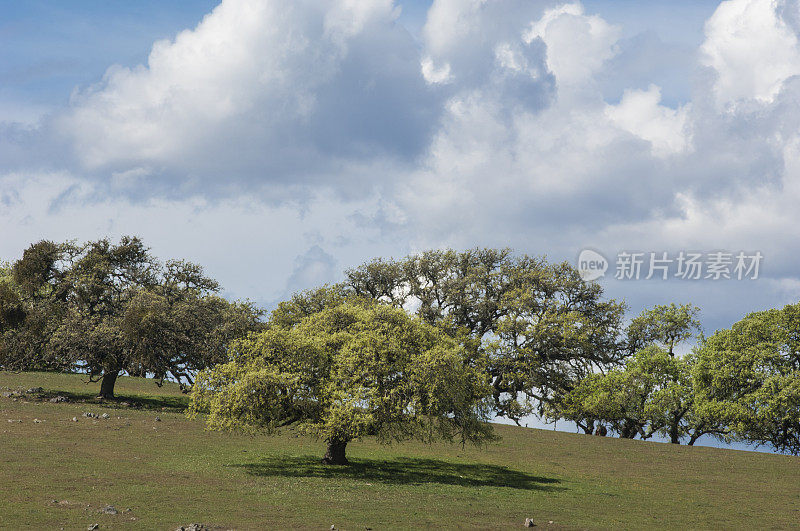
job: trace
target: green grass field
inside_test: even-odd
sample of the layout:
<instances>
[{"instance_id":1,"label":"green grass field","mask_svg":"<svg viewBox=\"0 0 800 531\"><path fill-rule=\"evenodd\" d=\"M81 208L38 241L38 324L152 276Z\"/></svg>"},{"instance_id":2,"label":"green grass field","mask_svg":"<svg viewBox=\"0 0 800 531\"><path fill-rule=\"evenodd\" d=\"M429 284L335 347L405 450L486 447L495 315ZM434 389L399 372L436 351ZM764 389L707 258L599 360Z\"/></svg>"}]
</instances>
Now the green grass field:
<instances>
[{"instance_id":1,"label":"green grass field","mask_svg":"<svg viewBox=\"0 0 800 531\"><path fill-rule=\"evenodd\" d=\"M532 517L539 528L800 528L800 457L614 439L497 425L502 440L483 448L409 442L385 448L368 439L348 445L349 467L326 467L318 463L324 451L322 443L287 430L275 437L254 437L207 432L201 422L186 419L181 411L187 400L174 385L158 388L153 381L122 377L117 385L118 403L102 404L93 399L100 386L79 375L0 372L0 385L6 390L43 386L44 399L0 397L0 528L84 529L96 523L103 529L131 528L171 530L195 522L222 529L336 528L345 530L426 527L521 529L525 518ZM50 403L47 398L59 394L71 398L68 403ZM84 418L81 413L109 414L109 419ZM99 513L108 504L120 511L115 515Z\"/></svg>"}]
</instances>

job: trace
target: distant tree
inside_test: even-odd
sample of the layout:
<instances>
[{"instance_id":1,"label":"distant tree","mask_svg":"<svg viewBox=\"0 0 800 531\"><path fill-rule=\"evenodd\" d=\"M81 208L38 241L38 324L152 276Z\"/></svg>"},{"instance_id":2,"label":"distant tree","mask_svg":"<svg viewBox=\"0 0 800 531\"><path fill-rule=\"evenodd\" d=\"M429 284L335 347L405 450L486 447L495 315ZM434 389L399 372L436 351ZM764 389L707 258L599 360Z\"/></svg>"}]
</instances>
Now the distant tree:
<instances>
[{"instance_id":1,"label":"distant tree","mask_svg":"<svg viewBox=\"0 0 800 531\"><path fill-rule=\"evenodd\" d=\"M698 351L694 372L697 388L698 408L707 417L718 419L731 427L732 437L758 444L769 445L778 451L800 454L800 303L778 309L751 313L728 329L720 330L704 341Z\"/></svg>"},{"instance_id":2,"label":"distant tree","mask_svg":"<svg viewBox=\"0 0 800 531\"><path fill-rule=\"evenodd\" d=\"M674 350L680 343L691 339L701 332L697 307L687 304L678 305L659 305L644 311L631 321L626 331L626 347L634 353L623 366L593 374L583 380L562 400L551 405L557 415L580 424L586 418L593 418L606 423L624 438L640 437L646 440L658 432L668 438L677 445L683 438L688 438L688 444L693 445L700 436L707 434L722 436L728 432L726 426L700 413L695 406L694 385L692 373L695 357L691 354L681 358L675 357Z\"/></svg>"},{"instance_id":3,"label":"distant tree","mask_svg":"<svg viewBox=\"0 0 800 531\"><path fill-rule=\"evenodd\" d=\"M700 436L707 434L722 436L728 433L726 426L712 417L702 414L695 406L694 382L692 376L694 357L690 355L683 358L674 357L661 347L650 345L629 358L623 368L614 369L604 374L597 373L585 378L563 400L560 410L563 418L570 420L574 418L593 417L607 424L622 437L647 439L659 432L675 444L687 437L689 445L693 445Z\"/></svg>"},{"instance_id":4,"label":"distant tree","mask_svg":"<svg viewBox=\"0 0 800 531\"><path fill-rule=\"evenodd\" d=\"M691 370L694 360L692 354L679 361L656 360L652 367L661 382L657 390L650 400L647 417L655 428L677 445L685 435L689 439L688 443L692 446L700 436L707 434L719 435L725 433L727 429L712 419L699 416L694 406L694 394ZM645 310L630 322L627 328L628 347L633 352L654 345L666 350L671 358L675 356L674 350L679 344L702 336L702 328L698 317L700 309L694 305L671 303L667 305L657 305L651 309Z\"/></svg>"},{"instance_id":5,"label":"distant tree","mask_svg":"<svg viewBox=\"0 0 800 531\"><path fill-rule=\"evenodd\" d=\"M694 353L690 353L680 359L670 354L668 359L662 355L656 356L651 367L652 373L657 376L657 386L648 398L645 414L651 426L674 444L678 444L685 438L689 446L693 445L702 435L711 435L724 438L729 431L725 423L704 413L696 407L695 385L693 371L696 360Z\"/></svg>"},{"instance_id":6,"label":"distant tree","mask_svg":"<svg viewBox=\"0 0 800 531\"><path fill-rule=\"evenodd\" d=\"M483 367L455 341L436 328L408 315L405 311L382 304L352 299L331 307L324 307L298 319L285 319L287 312L278 309L264 331L235 343L228 362L200 372L192 390L191 414L207 413L208 427L221 430L263 430L271 432L290 423L327 441L327 451L323 461L330 464L346 464L346 446L350 441L372 434L384 442L417 437L426 440L438 438L477 442L492 438L491 426L487 423L489 390Z\"/></svg>"},{"instance_id":7,"label":"distant tree","mask_svg":"<svg viewBox=\"0 0 800 531\"><path fill-rule=\"evenodd\" d=\"M670 355L674 355L674 347L678 344L692 338L701 331L701 326L697 316L700 312L698 307L688 304L677 305L673 303L667 305L658 305L651 309L643 311L640 315L632 320L627 329L628 347L631 354L649 345L655 344L661 346L668 351Z\"/></svg>"},{"instance_id":8,"label":"distant tree","mask_svg":"<svg viewBox=\"0 0 800 531\"><path fill-rule=\"evenodd\" d=\"M575 387L558 402L558 416L563 419L577 422L589 418L607 424L623 438L633 438L640 436L645 439L650 437L653 433L644 431L647 424L644 412L648 394L652 391L652 383L647 379L641 379L629 372L616 368L604 374L596 373L583 378Z\"/></svg>"},{"instance_id":9,"label":"distant tree","mask_svg":"<svg viewBox=\"0 0 800 531\"><path fill-rule=\"evenodd\" d=\"M346 272L345 288L360 296L372 298L399 307L411 308L425 321L442 329L458 341L474 356L488 356L487 372L493 387L494 407L496 413L516 421L569 392L578 381L599 367L616 366L626 355L621 338L621 322L624 306L612 300L603 300L601 286L583 281L575 268L566 263L550 264L543 258L513 255L509 249L474 249L465 252L445 251L430 251L397 260L376 260ZM593 430L593 419L585 419L584 426L589 433Z\"/></svg>"},{"instance_id":10,"label":"distant tree","mask_svg":"<svg viewBox=\"0 0 800 531\"><path fill-rule=\"evenodd\" d=\"M525 260L510 272L515 287L502 298L504 315L498 319L494 341L490 341L490 368L498 411L513 419L529 411L528 400L535 402L538 414L546 414L550 405L556 404L584 378L594 372L608 370L622 363L626 355L620 339L624 305L612 300L603 300L601 286L583 281L575 269L567 263L551 265ZM589 416L574 421L587 433L593 433L595 420Z\"/></svg>"},{"instance_id":11,"label":"distant tree","mask_svg":"<svg viewBox=\"0 0 800 531\"><path fill-rule=\"evenodd\" d=\"M218 284L204 275L201 267L184 261L171 261L162 266L149 252L139 238L125 237L116 245L105 239L78 246L72 243L60 244L45 241L33 244L13 266L13 282L25 315L21 323L4 335L2 366L29 369L41 366L86 371L91 377L101 379L100 398L113 398L116 379L122 371L134 375L154 375L157 379L171 378L184 384L191 383L194 372L226 357L227 342L259 327L260 312L248 303L231 303L217 296Z\"/></svg>"},{"instance_id":12,"label":"distant tree","mask_svg":"<svg viewBox=\"0 0 800 531\"><path fill-rule=\"evenodd\" d=\"M154 289L158 281L158 264L138 238L124 237L117 246L106 239L90 242L78 249L72 258L70 266L64 273L64 285L67 290L67 308L60 325L51 338L48 347L55 358L68 361L74 366L88 371L91 377L101 377L100 398L113 398L116 379L121 371L128 369L136 372L139 367L130 365L132 351L136 345L121 331L122 318L129 304L140 292ZM19 267L27 269L24 256Z\"/></svg>"}]
</instances>

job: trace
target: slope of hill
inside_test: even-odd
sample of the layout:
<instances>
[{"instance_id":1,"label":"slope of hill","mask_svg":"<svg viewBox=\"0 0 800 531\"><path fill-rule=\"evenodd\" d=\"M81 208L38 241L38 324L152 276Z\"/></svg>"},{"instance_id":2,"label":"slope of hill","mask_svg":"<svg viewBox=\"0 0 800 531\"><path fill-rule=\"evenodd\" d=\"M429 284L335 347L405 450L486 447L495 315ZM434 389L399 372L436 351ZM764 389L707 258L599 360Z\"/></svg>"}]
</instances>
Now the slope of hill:
<instances>
[{"instance_id":1,"label":"slope of hill","mask_svg":"<svg viewBox=\"0 0 800 531\"><path fill-rule=\"evenodd\" d=\"M119 401L101 404L93 399L100 384L86 384L82 375L0 372L0 385L5 392L0 401L0 527L85 529L96 523L101 528L170 529L197 521L221 529L309 528L372 529L443 526L485 528L515 528L531 517L539 528L653 528L789 528L800 524L800 458L760 453L623 440L497 425L502 441L482 448L443 444L406 443L385 448L368 439L347 447L353 466L342 468L319 465L323 443L286 430L276 437L231 435L204 431L202 422L187 420L181 411L187 400L173 384L157 388L153 381L121 377L117 389ZM50 397L65 396L68 402L51 403ZM13 393L41 386L40 393ZM111 504L117 514L101 512Z\"/></svg>"}]
</instances>

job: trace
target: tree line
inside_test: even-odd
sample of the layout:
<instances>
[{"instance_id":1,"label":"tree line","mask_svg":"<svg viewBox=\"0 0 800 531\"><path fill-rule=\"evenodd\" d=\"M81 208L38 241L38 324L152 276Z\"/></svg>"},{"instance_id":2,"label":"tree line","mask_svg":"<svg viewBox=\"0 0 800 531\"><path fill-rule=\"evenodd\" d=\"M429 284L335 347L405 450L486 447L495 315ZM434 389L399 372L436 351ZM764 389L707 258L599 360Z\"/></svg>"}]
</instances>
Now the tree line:
<instances>
[{"instance_id":1,"label":"tree line","mask_svg":"<svg viewBox=\"0 0 800 531\"><path fill-rule=\"evenodd\" d=\"M0 366L7 369L79 370L102 380L101 396L110 399L117 374L145 375L178 381L192 391L190 415L203 414L210 428L272 431L291 424L328 442L325 462L343 464L347 442L369 435L385 441L419 438L482 442L494 438L489 421L497 415L518 422L532 414L548 421L569 420L586 433L615 433L621 437L647 439L659 434L676 443L693 444L703 435L770 446L779 451L800 454L800 304L751 314L732 327L704 337L696 307L686 304L659 305L626 322L624 303L605 298L600 284L583 281L574 266L496 249L430 251L398 259L377 259L345 272L343 282L295 294L263 319L263 312L247 301L230 302L219 296L219 285L204 274L200 266L183 261L157 262L138 238L123 238L118 245L104 239L86 244L39 242L27 249L20 260L0 270ZM675 351L693 340L696 344L683 356Z\"/></svg>"}]
</instances>

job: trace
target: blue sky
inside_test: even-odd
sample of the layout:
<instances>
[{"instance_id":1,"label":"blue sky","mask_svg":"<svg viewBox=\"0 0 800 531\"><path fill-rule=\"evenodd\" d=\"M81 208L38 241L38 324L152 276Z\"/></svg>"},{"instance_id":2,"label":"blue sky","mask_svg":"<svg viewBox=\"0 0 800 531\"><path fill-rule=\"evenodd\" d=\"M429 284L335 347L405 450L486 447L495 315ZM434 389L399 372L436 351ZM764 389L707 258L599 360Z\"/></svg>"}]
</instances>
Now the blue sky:
<instances>
[{"instance_id":1,"label":"blue sky","mask_svg":"<svg viewBox=\"0 0 800 531\"><path fill-rule=\"evenodd\" d=\"M181 257L203 263L231 297L248 297L268 307L296 291L340 279L343 270L379 256L401 256L430 248L511 247L519 252L575 262L582 248L598 250L611 262L611 271L599 281L609 296L627 301L632 315L654 304L689 301L700 306L706 333L731 324L749 312L796 302L800 294L798 226L800 219L800 5L797 0L662 1L444 0L314 0L136 1L0 1L0 252L0 257L13 261L32 242L140 234L160 258ZM764 259L758 280L614 280L614 260L618 252L762 252Z\"/></svg>"},{"instance_id":2,"label":"blue sky","mask_svg":"<svg viewBox=\"0 0 800 531\"><path fill-rule=\"evenodd\" d=\"M199 24L218 4L210 1L94 1L65 4L56 1L0 2L0 173L5 175L6 232L21 234L2 249L10 258L21 251L23 237L36 238L56 234L80 238L134 231L141 209L169 200L188 212L223 211L222 201L255 201L268 220L293 226L295 247L274 264L269 286L187 243L178 248L207 258L233 292L270 303L306 282L333 280L341 268L380 254L402 254L430 246L513 245L522 251L572 259L583 246L601 247L609 256L653 239L669 250L707 244L699 234L719 233L707 246L752 248L760 241L757 219L738 237L725 228L679 229L694 219L720 220L712 208L753 208L741 203L743 186L756 183L787 187L787 155L764 139L783 125L768 113L788 88L796 42L791 18L758 0L727 1L725 11L712 1L588 1L573 5L528 45L520 39L527 30L563 9L558 2L491 1L468 10L469 2L402 1L374 12L373 29L348 38L345 58L319 58L335 45L321 41L316 57L305 57L283 41L282 29L265 18L242 42L267 76L275 68L303 90L289 91L260 83L246 64L229 66L223 51L212 63L193 64L173 41L183 31L203 46ZM773 237L782 242L772 255L777 265L768 294L755 297L754 309L793 297L796 275L786 260L794 254L782 235L785 225L772 221ZM687 298L709 299L709 327L721 326L751 308L724 310L749 287L682 286ZM754 49L768 58L734 56L748 46L726 50L725 28L709 36L707 20L733 25L746 11L748 21L762 10L767 24L753 28ZM598 123L613 116L606 126L629 135L593 153L569 144L578 136L565 117ZM528 161L498 157L496 173L485 161L465 168L445 156L468 158L511 140L537 156ZM634 290L607 284L636 309L673 292L659 284L639 283ZM299 2L288 25L316 46L313 24L328 15ZM196 101L189 105L136 101L139 95L170 82ZM480 189L505 171L510 175L500 193L454 200L446 186ZM488 105L469 112L492 114L486 123L472 123L447 106L482 93ZM498 67L489 56L510 43L514 62L525 61L535 81ZM102 218L60 223L58 214L86 205L108 207ZM568 147L559 153L524 136L540 127L549 127ZM247 100L247 112L209 119L209 102ZM735 85L775 77L780 88L741 97ZM40 208L49 218L38 218L24 197L35 197L34 183L56 191ZM170 55L164 81L149 62L157 41ZM549 55L556 53L589 72L555 72ZM149 127L158 133L174 129L174 135L150 145L135 133ZM477 208L482 225L459 224L459 208ZM453 69L445 82L424 78L425 60L435 69ZM480 128L514 131L516 138L476 138ZM174 233L154 247L192 241L176 225ZM164 155L151 155L200 131L204 134ZM576 50L567 49L557 33L575 30ZM291 58L283 64L270 62L272 52ZM658 225L660 236L645 237L649 225ZM414 194L432 183L436 186L414 202ZM425 201L437 193L448 197L435 205ZM324 78L311 79L314 69L330 70ZM665 227L686 231L680 236L663 234ZM241 81L227 85L219 80L241 75ZM317 277L298 271L306 262ZM594 23L594 37L580 33ZM221 67L219 76L200 71ZM742 135L745 124L757 140ZM571 235L553 239L554 230ZM608 193L621 185L627 193ZM464 151L470 142L482 149ZM749 31L739 20L738 33ZM767 40L771 26L778 36Z\"/></svg>"},{"instance_id":3,"label":"blue sky","mask_svg":"<svg viewBox=\"0 0 800 531\"><path fill-rule=\"evenodd\" d=\"M173 37L177 31L196 25L217 3L213 1L185 1L163 2L148 0L133 2L123 1L83 0L67 4L63 2L34 0L22 2L5 0L0 3L0 50L0 98L8 104L13 103L39 108L48 108L66 104L73 89L97 82L111 64L133 65L145 62L153 41Z\"/></svg>"},{"instance_id":4,"label":"blue sky","mask_svg":"<svg viewBox=\"0 0 800 531\"><path fill-rule=\"evenodd\" d=\"M66 104L73 89L96 83L111 64L130 66L145 63L153 41L173 37L178 31L195 26L219 2L206 0L160 2L155 0L128 1L118 0L83 0L67 3L51 0L32 0L28 1L2 0L0 4L0 50L0 100L8 106L15 105L42 110ZM610 22L622 25L626 39L650 30L666 41L695 47L702 42L704 22L716 8L717 2L704 0L667 2L627 0L603 1L593 0L584 2L587 12L602 14ZM398 21L418 36L424 23L431 0L409 0L398 3L403 10ZM673 80L680 85L681 92L675 99L687 96L683 80Z\"/></svg>"}]
</instances>

